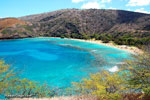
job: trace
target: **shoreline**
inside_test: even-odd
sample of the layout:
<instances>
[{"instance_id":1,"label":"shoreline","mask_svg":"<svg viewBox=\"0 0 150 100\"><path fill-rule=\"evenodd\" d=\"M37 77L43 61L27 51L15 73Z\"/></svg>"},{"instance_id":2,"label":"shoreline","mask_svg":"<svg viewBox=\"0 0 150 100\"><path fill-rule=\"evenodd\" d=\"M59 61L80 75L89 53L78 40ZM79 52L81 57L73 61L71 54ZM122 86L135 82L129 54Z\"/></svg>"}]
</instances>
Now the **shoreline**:
<instances>
[{"instance_id":1,"label":"shoreline","mask_svg":"<svg viewBox=\"0 0 150 100\"><path fill-rule=\"evenodd\" d=\"M141 54L144 52L142 50L136 47L132 47L127 45L116 45L111 42L107 43L104 43L100 40L94 40L90 39L92 40L77 39L71 38L67 38L53 37L24 37L20 38L10 38L0 39L0 41L11 40L19 39L32 38L52 38L67 39L79 41L85 42L92 43L100 45L102 45L106 46L111 47L122 50L129 52L133 54Z\"/></svg>"},{"instance_id":2,"label":"shoreline","mask_svg":"<svg viewBox=\"0 0 150 100\"><path fill-rule=\"evenodd\" d=\"M102 45L106 46L111 47L122 50L129 52L133 54L141 54L144 52L142 50L136 47L132 47L127 45L116 45L111 42L107 43L104 43L100 40L91 40L77 39L69 38L65 38L63 39L68 39L73 40L86 42L90 43L99 44L97 45ZM55 38L55 37L54 36L54 38Z\"/></svg>"}]
</instances>

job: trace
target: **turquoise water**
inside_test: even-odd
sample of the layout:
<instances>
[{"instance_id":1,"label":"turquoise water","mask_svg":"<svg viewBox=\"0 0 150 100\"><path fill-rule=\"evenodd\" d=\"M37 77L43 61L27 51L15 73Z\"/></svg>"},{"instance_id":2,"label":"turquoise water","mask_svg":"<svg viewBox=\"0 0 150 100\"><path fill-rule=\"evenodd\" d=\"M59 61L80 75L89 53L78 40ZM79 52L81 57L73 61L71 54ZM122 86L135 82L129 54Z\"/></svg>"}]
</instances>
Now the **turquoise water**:
<instances>
[{"instance_id":1,"label":"turquoise water","mask_svg":"<svg viewBox=\"0 0 150 100\"><path fill-rule=\"evenodd\" d=\"M10 40L0 41L0 59L5 60L7 64L9 64L18 71L20 72L21 79L22 78L26 78L43 83L43 82L47 82L50 86L62 88L69 87L71 82L74 81L78 81L82 79L83 77L87 77L90 73L95 73L99 71L100 70L104 69L108 70L115 66L119 66L119 63L123 62L125 59L129 59L130 57L130 53L117 49L101 45L90 43L72 40L67 39L51 38L31 38L29 39L24 39Z\"/></svg>"}]
</instances>

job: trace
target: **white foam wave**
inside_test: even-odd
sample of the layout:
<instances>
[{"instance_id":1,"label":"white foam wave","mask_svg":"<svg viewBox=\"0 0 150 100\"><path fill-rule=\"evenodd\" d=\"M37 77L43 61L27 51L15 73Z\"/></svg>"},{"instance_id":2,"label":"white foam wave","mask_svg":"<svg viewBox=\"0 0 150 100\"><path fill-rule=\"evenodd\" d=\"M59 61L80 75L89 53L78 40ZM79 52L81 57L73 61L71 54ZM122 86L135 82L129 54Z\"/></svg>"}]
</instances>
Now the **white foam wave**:
<instances>
[{"instance_id":1,"label":"white foam wave","mask_svg":"<svg viewBox=\"0 0 150 100\"><path fill-rule=\"evenodd\" d=\"M107 69L111 72L115 72L119 70L118 66L115 66L109 69Z\"/></svg>"}]
</instances>

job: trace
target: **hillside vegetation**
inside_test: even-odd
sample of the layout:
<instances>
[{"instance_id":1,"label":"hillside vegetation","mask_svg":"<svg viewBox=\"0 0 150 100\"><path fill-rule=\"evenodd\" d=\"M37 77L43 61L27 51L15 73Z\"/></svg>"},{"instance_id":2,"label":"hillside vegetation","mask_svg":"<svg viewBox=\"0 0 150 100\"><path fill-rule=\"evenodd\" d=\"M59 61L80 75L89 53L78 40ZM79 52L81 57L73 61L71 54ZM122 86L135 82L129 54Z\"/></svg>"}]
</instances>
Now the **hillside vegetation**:
<instances>
[{"instance_id":1,"label":"hillside vegetation","mask_svg":"<svg viewBox=\"0 0 150 100\"><path fill-rule=\"evenodd\" d=\"M12 27L16 25L17 24L25 25L27 23L16 18L3 18L5 19L0 19L0 32L4 29L8 27Z\"/></svg>"},{"instance_id":2,"label":"hillside vegetation","mask_svg":"<svg viewBox=\"0 0 150 100\"><path fill-rule=\"evenodd\" d=\"M31 23L27 21L23 21L19 19L15 18L3 18L5 19L0 19L0 39L13 39L18 38L33 37L31 36L35 34L34 33L32 29L32 23Z\"/></svg>"},{"instance_id":3,"label":"hillside vegetation","mask_svg":"<svg viewBox=\"0 0 150 100\"><path fill-rule=\"evenodd\" d=\"M74 9L62 9L64 10L59 10L57 11L40 14L21 17L18 19L28 22L32 23L28 25L19 25L15 27L11 28L4 28L6 29L1 32L1 38L5 39L6 38L15 38L13 37L18 38L26 37L45 36L60 37L64 38L65 37L69 38L90 39L94 38L99 40L103 40L105 42L113 41L117 44L130 45L136 45L136 46L145 44L146 45L150 43L150 15L141 13L127 11L119 10L114 10L94 9L88 9L84 10ZM6 34L8 35L3 35Z\"/></svg>"}]
</instances>

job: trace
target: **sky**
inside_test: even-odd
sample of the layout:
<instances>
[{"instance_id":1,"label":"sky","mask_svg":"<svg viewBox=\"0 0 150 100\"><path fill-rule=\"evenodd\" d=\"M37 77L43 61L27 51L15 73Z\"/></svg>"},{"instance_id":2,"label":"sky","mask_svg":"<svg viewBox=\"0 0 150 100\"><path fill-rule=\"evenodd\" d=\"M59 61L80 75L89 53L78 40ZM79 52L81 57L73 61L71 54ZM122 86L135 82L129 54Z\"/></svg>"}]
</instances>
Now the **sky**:
<instances>
[{"instance_id":1,"label":"sky","mask_svg":"<svg viewBox=\"0 0 150 100\"><path fill-rule=\"evenodd\" d=\"M98 9L112 9L127 10L137 12L147 13L150 14L150 0L0 0L0 18L11 17L19 17L29 15L36 14L53 11L63 9L77 8L78 9L93 9L91 8Z\"/></svg>"}]
</instances>

